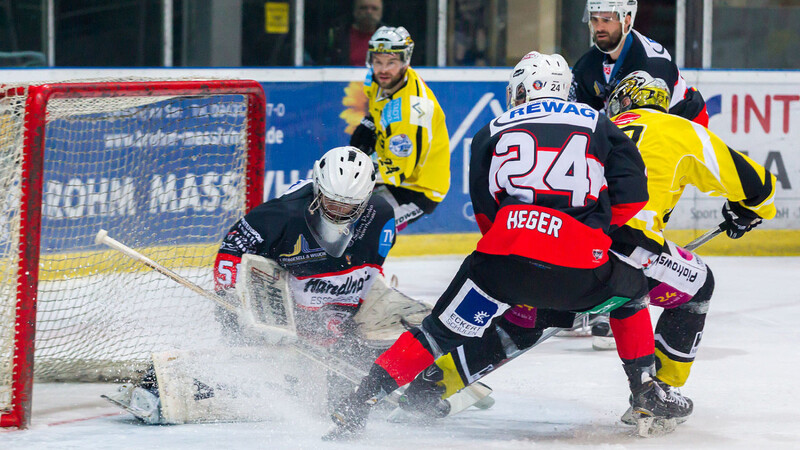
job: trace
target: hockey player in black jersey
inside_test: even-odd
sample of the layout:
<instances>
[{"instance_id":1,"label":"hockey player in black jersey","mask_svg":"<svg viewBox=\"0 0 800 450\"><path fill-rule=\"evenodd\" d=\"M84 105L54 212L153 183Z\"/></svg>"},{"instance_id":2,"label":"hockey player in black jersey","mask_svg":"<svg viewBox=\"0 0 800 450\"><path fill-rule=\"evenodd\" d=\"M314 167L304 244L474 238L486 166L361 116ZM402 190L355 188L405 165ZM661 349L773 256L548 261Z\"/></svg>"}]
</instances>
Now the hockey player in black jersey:
<instances>
[{"instance_id":1,"label":"hockey player in black jersey","mask_svg":"<svg viewBox=\"0 0 800 450\"><path fill-rule=\"evenodd\" d=\"M572 312L611 311L615 333L638 415L671 419L690 412L670 402L655 380L653 334L646 302L646 283L642 272L622 262L608 250L611 242L608 233L638 212L648 199L643 163L633 143L604 116L585 105L566 101L571 75L564 57L531 52L513 69L508 88L509 110L486 125L473 139L470 167L470 193L482 237L475 251L467 257L452 282L423 323L400 336L393 346L379 357L356 391L337 407L332 415L334 427L325 438L349 438L362 432L371 406L389 393L417 378L421 387L442 386L443 369L437 363L450 364L463 348L480 348L481 362L499 355L503 359L518 349L533 346L545 325L534 308L548 308L572 319ZM466 374L467 384L489 368L485 366ZM408 405L413 408L415 382L407 389Z\"/></svg>"},{"instance_id":2,"label":"hockey player in black jersey","mask_svg":"<svg viewBox=\"0 0 800 450\"><path fill-rule=\"evenodd\" d=\"M680 72L669 53L662 45L643 35L633 28L637 10L637 0L588 0L583 20L588 23L593 45L575 64L573 68L574 77L570 94L570 100L588 104L598 111L604 111L609 96L620 80L632 72L639 70L648 71L653 77L664 79L670 89L671 99L669 112L707 127L709 119L704 100L696 89L687 85Z\"/></svg>"},{"instance_id":3,"label":"hockey player in black jersey","mask_svg":"<svg viewBox=\"0 0 800 450\"><path fill-rule=\"evenodd\" d=\"M381 197L372 195L377 177L370 157L353 147L339 147L329 151L314 164L313 179L297 183L286 193L255 208L235 223L223 239L214 264L215 290L233 305L242 305L243 301L235 290L245 255L259 255L288 273L288 294L297 336L303 343L365 372L377 354L386 349L405 329L401 322L419 323L431 308L406 296L386 285L381 266L395 241L395 221L393 208ZM209 379L202 366L217 363L219 359L242 354L232 365L259 359L282 359L294 351L292 346L275 346L276 338L240 320L243 316L218 308L217 315L228 338L228 346L199 354L185 352L163 358L153 355L153 363L136 386L127 386L108 398L148 423L180 423L222 420L249 420L248 416L239 414L247 399L242 383L251 381L239 379L222 388L218 378ZM328 371L327 403L352 389L353 383ZM307 391L316 383L306 372L290 375ZM265 373L250 377L267 381L279 376L264 368ZM188 358L187 370L174 361ZM284 391L295 387L279 384Z\"/></svg>"},{"instance_id":4,"label":"hockey player in black jersey","mask_svg":"<svg viewBox=\"0 0 800 450\"><path fill-rule=\"evenodd\" d=\"M290 273L289 284L296 307L297 332L303 337L323 343L336 341L343 333L342 327L353 327L352 319L373 283L382 276L382 265L395 240L393 209L384 199L371 195L377 177L370 158L353 147L340 147L330 151L314 164L314 179L298 182L283 195L258 206L233 225L221 244L214 267L215 288L221 295L231 295L236 283L236 269L244 254L256 254L275 262ZM230 317L222 319L235 329Z\"/></svg>"},{"instance_id":5,"label":"hockey player in black jersey","mask_svg":"<svg viewBox=\"0 0 800 450\"><path fill-rule=\"evenodd\" d=\"M620 81L634 71L645 71L667 83L670 94L669 112L707 127L709 118L703 97L695 88L688 86L668 51L660 44L636 31L633 27L638 7L638 0L587 0L583 21L588 24L593 46L574 65L570 100L588 104L598 111L605 111L610 95ZM590 325L593 338L593 348L600 350L613 350L613 341L607 315L580 317L569 334L581 335L587 333Z\"/></svg>"}]
</instances>

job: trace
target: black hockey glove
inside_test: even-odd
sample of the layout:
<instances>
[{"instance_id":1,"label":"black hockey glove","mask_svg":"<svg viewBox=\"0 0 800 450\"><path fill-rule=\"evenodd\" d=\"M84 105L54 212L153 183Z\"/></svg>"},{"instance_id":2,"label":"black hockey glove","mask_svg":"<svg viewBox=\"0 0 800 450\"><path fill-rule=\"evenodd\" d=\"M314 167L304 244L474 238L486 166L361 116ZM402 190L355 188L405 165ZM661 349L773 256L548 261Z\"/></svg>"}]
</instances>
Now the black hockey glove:
<instances>
[{"instance_id":1,"label":"black hockey glove","mask_svg":"<svg viewBox=\"0 0 800 450\"><path fill-rule=\"evenodd\" d=\"M735 202L726 201L722 209L722 215L725 221L723 228L731 239L737 239L741 237L747 232L761 223L762 219L755 213L743 207Z\"/></svg>"},{"instance_id":2,"label":"black hockey glove","mask_svg":"<svg viewBox=\"0 0 800 450\"><path fill-rule=\"evenodd\" d=\"M375 132L376 128L371 116L367 115L362 120L359 126L354 131L350 140L350 145L359 149L368 155L374 154L377 137Z\"/></svg>"}]
</instances>

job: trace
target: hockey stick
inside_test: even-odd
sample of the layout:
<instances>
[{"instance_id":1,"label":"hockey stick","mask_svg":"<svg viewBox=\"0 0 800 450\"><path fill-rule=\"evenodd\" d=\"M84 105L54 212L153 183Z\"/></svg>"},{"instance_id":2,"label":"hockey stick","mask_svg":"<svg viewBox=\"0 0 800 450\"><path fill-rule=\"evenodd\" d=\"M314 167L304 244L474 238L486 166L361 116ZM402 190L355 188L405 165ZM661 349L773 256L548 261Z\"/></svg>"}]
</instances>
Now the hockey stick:
<instances>
[{"instance_id":1,"label":"hockey stick","mask_svg":"<svg viewBox=\"0 0 800 450\"><path fill-rule=\"evenodd\" d=\"M259 323L249 317L249 325L259 331L265 332L278 338L289 338L290 342L295 342L292 346L297 353L321 365L354 383L358 384L366 372L355 367L343 361L335 360L325 353L296 341L296 333L291 329ZM188 288L198 294L213 301L222 307L240 316L250 316L246 311L241 310L221 297L200 287L158 263L127 246L109 236L106 230L100 229L95 238L96 244L103 244L118 251L131 258L144 264L155 271ZM265 270L264 266L260 265L257 258L252 258L244 262L244 266ZM473 388L468 391L479 399L488 395L481 390L477 390ZM475 402L462 400L463 405L453 409L454 414ZM289 315L290 324L293 328L294 323L293 318ZM391 400L396 404L396 397Z\"/></svg>"},{"instance_id":2,"label":"hockey stick","mask_svg":"<svg viewBox=\"0 0 800 450\"><path fill-rule=\"evenodd\" d=\"M122 253L127 256L142 263L148 267L182 285L202 296L213 301L230 312L238 313L238 309L223 298L200 287L160 264L116 240L110 237L105 229L100 229L95 237L95 244L103 244Z\"/></svg>"},{"instance_id":3,"label":"hockey stick","mask_svg":"<svg viewBox=\"0 0 800 450\"><path fill-rule=\"evenodd\" d=\"M148 267L209 300L242 318L247 326L259 332L264 336L269 338L274 344L285 341L291 342L297 339L293 319L288 323L289 327L258 322L252 312L238 307L217 294L208 291L176 273L109 236L106 230L100 229L95 238L96 244L103 244L120 252L127 256L144 264Z\"/></svg>"},{"instance_id":4,"label":"hockey stick","mask_svg":"<svg viewBox=\"0 0 800 450\"><path fill-rule=\"evenodd\" d=\"M706 232L702 235L693 240L684 246L683 248L690 251L693 251L712 239L713 238L724 231L725 231L725 222L718 224L717 227Z\"/></svg>"}]
</instances>

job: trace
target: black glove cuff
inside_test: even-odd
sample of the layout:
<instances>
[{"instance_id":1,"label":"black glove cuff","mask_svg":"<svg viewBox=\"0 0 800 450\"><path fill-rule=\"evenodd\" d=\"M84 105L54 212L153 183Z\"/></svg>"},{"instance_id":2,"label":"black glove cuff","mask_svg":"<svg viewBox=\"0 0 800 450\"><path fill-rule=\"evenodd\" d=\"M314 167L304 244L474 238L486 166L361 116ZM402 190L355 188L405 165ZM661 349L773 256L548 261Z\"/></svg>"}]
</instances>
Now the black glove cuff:
<instances>
[{"instance_id":1,"label":"black glove cuff","mask_svg":"<svg viewBox=\"0 0 800 450\"><path fill-rule=\"evenodd\" d=\"M734 202L728 201L728 206L731 212L742 218L748 219L751 221L760 218L760 216L751 210L740 205L739 202Z\"/></svg>"}]
</instances>

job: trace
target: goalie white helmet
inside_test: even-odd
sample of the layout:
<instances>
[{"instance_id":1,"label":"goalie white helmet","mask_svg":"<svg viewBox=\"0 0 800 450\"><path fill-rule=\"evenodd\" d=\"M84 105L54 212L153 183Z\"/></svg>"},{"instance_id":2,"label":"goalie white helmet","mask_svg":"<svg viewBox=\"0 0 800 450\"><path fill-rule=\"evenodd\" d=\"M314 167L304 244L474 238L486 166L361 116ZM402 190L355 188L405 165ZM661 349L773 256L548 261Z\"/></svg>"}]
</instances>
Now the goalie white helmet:
<instances>
[{"instance_id":1,"label":"goalie white helmet","mask_svg":"<svg viewBox=\"0 0 800 450\"><path fill-rule=\"evenodd\" d=\"M583 22L588 24L593 44L602 52L608 54L613 53L622 46L627 36L633 28L638 6L638 0L588 0L584 11ZM605 12L616 14L617 18L622 25L622 35L620 41L613 50L604 50L594 41L595 33L591 20L594 15ZM630 23L626 25L625 20L627 16L631 16Z\"/></svg>"},{"instance_id":2,"label":"goalie white helmet","mask_svg":"<svg viewBox=\"0 0 800 450\"><path fill-rule=\"evenodd\" d=\"M512 71L507 88L507 108L510 109L517 105L542 98L557 98L563 100L567 99L572 78L572 74L566 60L559 54L546 55L533 51L524 56Z\"/></svg>"},{"instance_id":3,"label":"goalie white helmet","mask_svg":"<svg viewBox=\"0 0 800 450\"><path fill-rule=\"evenodd\" d=\"M398 54L405 67L409 65L411 59L414 47L414 42L411 38L407 30L403 27L391 27L383 26L378 29L369 40L368 45L368 50L366 62L368 67L371 67L372 61L372 55L378 53L391 53Z\"/></svg>"},{"instance_id":4,"label":"goalie white helmet","mask_svg":"<svg viewBox=\"0 0 800 450\"><path fill-rule=\"evenodd\" d=\"M335 258L341 256L350 240L352 227L364 211L369 200L376 182L374 166L369 156L354 147L346 146L330 150L314 164L313 177L314 198L307 211L306 220L312 233L322 247Z\"/></svg>"}]
</instances>

